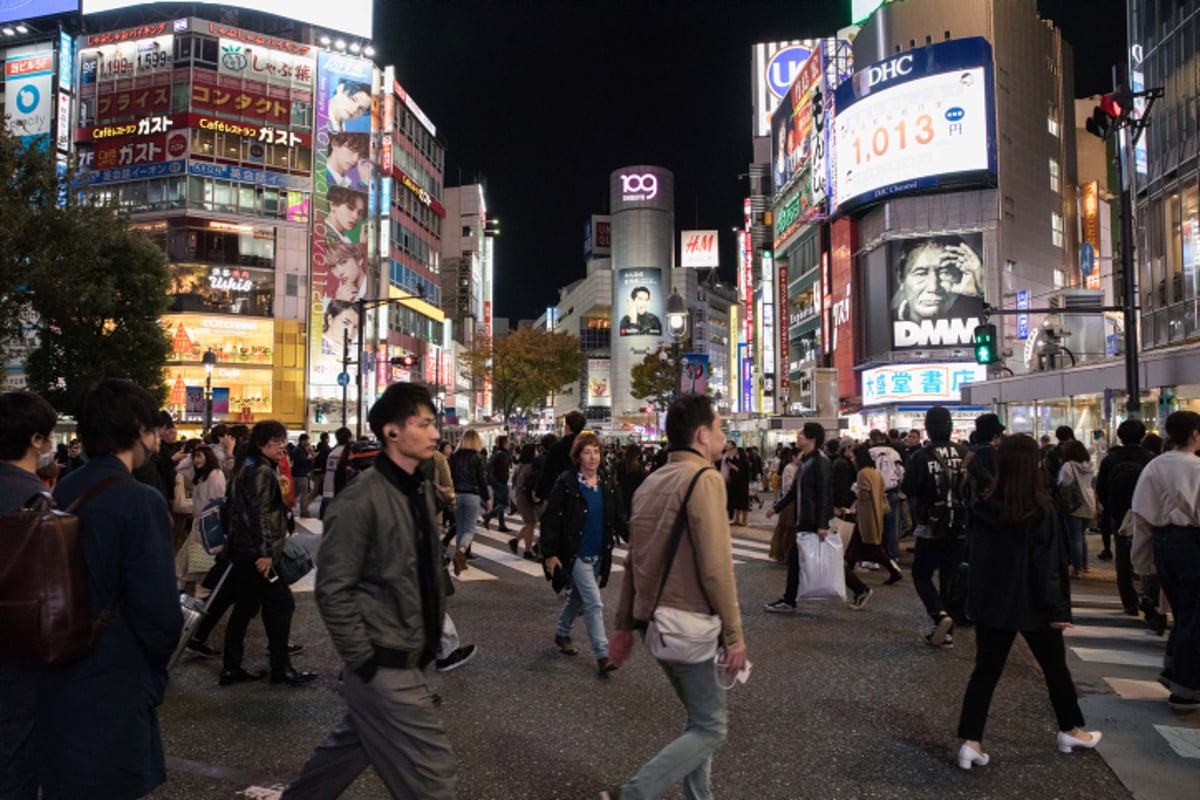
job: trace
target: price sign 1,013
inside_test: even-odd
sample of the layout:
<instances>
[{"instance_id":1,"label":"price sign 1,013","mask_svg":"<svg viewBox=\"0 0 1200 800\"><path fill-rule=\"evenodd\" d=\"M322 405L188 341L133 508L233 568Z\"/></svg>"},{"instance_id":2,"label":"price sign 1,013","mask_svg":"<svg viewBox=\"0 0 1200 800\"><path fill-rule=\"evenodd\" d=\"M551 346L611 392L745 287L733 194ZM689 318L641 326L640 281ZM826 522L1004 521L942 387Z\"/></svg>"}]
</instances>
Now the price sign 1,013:
<instances>
[{"instance_id":1,"label":"price sign 1,013","mask_svg":"<svg viewBox=\"0 0 1200 800\"><path fill-rule=\"evenodd\" d=\"M893 147L901 151L906 150L911 144L920 145L929 145L934 139L933 119L929 114L921 114L911 123L904 118L892 127L882 126L875 128L866 141L861 136L853 138L852 145L855 157L855 164L859 165L874 158L885 158Z\"/></svg>"}]
</instances>

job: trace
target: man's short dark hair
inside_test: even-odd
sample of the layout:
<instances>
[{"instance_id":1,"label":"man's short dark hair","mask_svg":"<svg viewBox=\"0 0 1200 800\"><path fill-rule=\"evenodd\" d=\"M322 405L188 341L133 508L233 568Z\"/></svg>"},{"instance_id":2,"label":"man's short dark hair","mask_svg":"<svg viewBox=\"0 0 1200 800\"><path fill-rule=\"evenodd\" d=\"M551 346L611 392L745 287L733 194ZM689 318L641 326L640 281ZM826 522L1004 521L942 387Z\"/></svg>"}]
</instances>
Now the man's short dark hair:
<instances>
[{"instance_id":1,"label":"man's short dark hair","mask_svg":"<svg viewBox=\"0 0 1200 800\"><path fill-rule=\"evenodd\" d=\"M816 448L821 448L825 440L825 428L821 423L815 422L806 422L802 429L803 435L808 439L815 442Z\"/></svg>"},{"instance_id":2,"label":"man's short dark hair","mask_svg":"<svg viewBox=\"0 0 1200 800\"><path fill-rule=\"evenodd\" d=\"M1070 426L1062 425L1056 428L1055 435L1059 442L1065 442L1075 440L1075 435L1073 430Z\"/></svg>"},{"instance_id":3,"label":"man's short dark hair","mask_svg":"<svg viewBox=\"0 0 1200 800\"><path fill-rule=\"evenodd\" d=\"M299 444L310 439L309 434L305 433L301 433L297 440Z\"/></svg>"},{"instance_id":4,"label":"man's short dark hair","mask_svg":"<svg viewBox=\"0 0 1200 800\"><path fill-rule=\"evenodd\" d=\"M509 441L509 437L506 435L502 435L497 438L496 443L496 449L504 449Z\"/></svg>"},{"instance_id":5,"label":"man's short dark hair","mask_svg":"<svg viewBox=\"0 0 1200 800\"><path fill-rule=\"evenodd\" d=\"M1165 431L1170 441L1178 447L1186 446L1189 442L1194 431L1200 430L1200 414L1190 411L1176 411L1168 416L1165 423Z\"/></svg>"},{"instance_id":6,"label":"man's short dark hair","mask_svg":"<svg viewBox=\"0 0 1200 800\"><path fill-rule=\"evenodd\" d=\"M273 441L281 439L286 440L287 433L286 428L283 424L275 420L263 420L256 423L248 433L248 440L251 448L258 451Z\"/></svg>"},{"instance_id":7,"label":"man's short dark hair","mask_svg":"<svg viewBox=\"0 0 1200 800\"><path fill-rule=\"evenodd\" d=\"M320 433L318 438L320 442L324 442L327 443L329 439L329 433L326 431Z\"/></svg>"},{"instance_id":8,"label":"man's short dark hair","mask_svg":"<svg viewBox=\"0 0 1200 800\"><path fill-rule=\"evenodd\" d=\"M9 461L17 461L25 457L32 437L38 435L49 437L57 422L57 415L53 407L42 396L26 391L14 391L0 394L0 460Z\"/></svg>"},{"instance_id":9,"label":"man's short dark hair","mask_svg":"<svg viewBox=\"0 0 1200 800\"><path fill-rule=\"evenodd\" d=\"M887 437L883 431L878 429L873 429L869 432L868 437L872 445L880 445L886 443Z\"/></svg>"},{"instance_id":10,"label":"man's short dark hair","mask_svg":"<svg viewBox=\"0 0 1200 800\"><path fill-rule=\"evenodd\" d=\"M158 418L157 427L167 429L171 429L175 428L175 422L169 411L161 410L158 414Z\"/></svg>"},{"instance_id":11,"label":"man's short dark hair","mask_svg":"<svg viewBox=\"0 0 1200 800\"><path fill-rule=\"evenodd\" d=\"M1139 420L1127 419L1117 428L1117 435L1122 444L1128 446L1139 446L1146 433L1145 425Z\"/></svg>"},{"instance_id":12,"label":"man's short dark hair","mask_svg":"<svg viewBox=\"0 0 1200 800\"><path fill-rule=\"evenodd\" d=\"M239 444L249 441L251 428L243 424L237 424L229 428L229 435L233 436Z\"/></svg>"},{"instance_id":13,"label":"man's short dark hair","mask_svg":"<svg viewBox=\"0 0 1200 800\"><path fill-rule=\"evenodd\" d=\"M419 414L422 408L436 413L436 408L427 388L413 383L403 382L390 384L382 395L372 406L368 415L368 421L371 431L380 441L384 441L384 427L389 424L395 424L403 428L408 419Z\"/></svg>"},{"instance_id":14,"label":"man's short dark hair","mask_svg":"<svg viewBox=\"0 0 1200 800\"><path fill-rule=\"evenodd\" d=\"M330 206L341 205L362 204L364 211L367 207L368 203L367 195L363 192L353 190L349 188L334 184L327 187L327 200Z\"/></svg>"},{"instance_id":15,"label":"man's short dark hair","mask_svg":"<svg viewBox=\"0 0 1200 800\"><path fill-rule=\"evenodd\" d=\"M334 433L335 442L339 445L343 445L349 442L353 439L353 432L347 427L339 427Z\"/></svg>"},{"instance_id":16,"label":"man's short dark hair","mask_svg":"<svg viewBox=\"0 0 1200 800\"><path fill-rule=\"evenodd\" d=\"M587 423L586 416L581 412L577 410L572 410L565 415L565 425L570 432L577 435L583 430Z\"/></svg>"},{"instance_id":17,"label":"man's short dark hair","mask_svg":"<svg viewBox=\"0 0 1200 800\"><path fill-rule=\"evenodd\" d=\"M637 286L631 291L630 298L632 299L636 299L637 294L644 292L647 296L647 300L651 294L649 289L644 286Z\"/></svg>"},{"instance_id":18,"label":"man's short dark hair","mask_svg":"<svg viewBox=\"0 0 1200 800\"><path fill-rule=\"evenodd\" d=\"M88 458L93 459L131 450L145 431L153 430L158 422L158 405L148 391L127 379L108 378L96 382L84 396L78 415L78 434Z\"/></svg>"},{"instance_id":19,"label":"man's short dark hair","mask_svg":"<svg viewBox=\"0 0 1200 800\"><path fill-rule=\"evenodd\" d=\"M352 150L362 158L366 159L369 155L369 134L363 133L341 132L330 133L328 151L330 153L335 146L346 147Z\"/></svg>"},{"instance_id":20,"label":"man's short dark hair","mask_svg":"<svg viewBox=\"0 0 1200 800\"><path fill-rule=\"evenodd\" d=\"M557 443L558 439L553 433L547 433L540 438L540 445L544 451L549 450L553 445Z\"/></svg>"},{"instance_id":21,"label":"man's short dark hair","mask_svg":"<svg viewBox=\"0 0 1200 800\"><path fill-rule=\"evenodd\" d=\"M704 395L686 395L676 399L669 408L666 419L666 433L671 450L690 448L698 428L711 426L715 418L715 411L709 398Z\"/></svg>"},{"instance_id":22,"label":"man's short dark hair","mask_svg":"<svg viewBox=\"0 0 1200 800\"><path fill-rule=\"evenodd\" d=\"M343 89L349 95L353 95L359 93L371 94L371 88L368 84L361 82L347 79L343 79L338 82L337 88Z\"/></svg>"},{"instance_id":23,"label":"man's short dark hair","mask_svg":"<svg viewBox=\"0 0 1200 800\"><path fill-rule=\"evenodd\" d=\"M216 425L211 429L209 437L209 442L213 444L219 444L221 438L230 435L229 425L222 423Z\"/></svg>"}]
</instances>

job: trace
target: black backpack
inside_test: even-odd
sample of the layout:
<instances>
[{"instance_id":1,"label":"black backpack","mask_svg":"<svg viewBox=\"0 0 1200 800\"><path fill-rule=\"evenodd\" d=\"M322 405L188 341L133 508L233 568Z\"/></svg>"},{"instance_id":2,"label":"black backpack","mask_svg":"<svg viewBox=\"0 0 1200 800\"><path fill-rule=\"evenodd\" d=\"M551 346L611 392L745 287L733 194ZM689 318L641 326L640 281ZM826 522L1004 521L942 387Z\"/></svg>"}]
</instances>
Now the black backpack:
<instances>
[{"instance_id":1,"label":"black backpack","mask_svg":"<svg viewBox=\"0 0 1200 800\"><path fill-rule=\"evenodd\" d=\"M532 461L530 470L525 478L522 488L525 495L532 504L533 496L540 481L544 469L546 458L546 454L540 454Z\"/></svg>"},{"instance_id":2,"label":"black backpack","mask_svg":"<svg viewBox=\"0 0 1200 800\"><path fill-rule=\"evenodd\" d=\"M935 538L950 539L961 538L966 532L966 507L963 490L965 470L961 461L957 469L952 469L933 445L926 448L930 455L940 465L940 471L935 475L936 493L927 506L929 524Z\"/></svg>"},{"instance_id":3,"label":"black backpack","mask_svg":"<svg viewBox=\"0 0 1200 800\"><path fill-rule=\"evenodd\" d=\"M1103 503L1105 514L1119 525L1125 514L1131 507L1134 493L1137 483L1144 466L1142 462L1131 460L1116 461L1108 477L1107 486L1107 497L1101 499Z\"/></svg>"}]
</instances>

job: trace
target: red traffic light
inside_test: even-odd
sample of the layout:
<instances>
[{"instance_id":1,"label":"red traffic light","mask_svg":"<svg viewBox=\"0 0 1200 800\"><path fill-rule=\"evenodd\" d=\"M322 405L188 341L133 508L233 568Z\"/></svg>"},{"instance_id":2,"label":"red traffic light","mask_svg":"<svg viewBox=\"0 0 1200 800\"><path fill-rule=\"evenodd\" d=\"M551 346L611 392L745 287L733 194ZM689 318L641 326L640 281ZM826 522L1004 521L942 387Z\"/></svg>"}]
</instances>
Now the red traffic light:
<instances>
[{"instance_id":1,"label":"red traffic light","mask_svg":"<svg viewBox=\"0 0 1200 800\"><path fill-rule=\"evenodd\" d=\"M1117 101L1113 94L1101 95L1099 109L1114 119L1119 119L1123 112L1121 104Z\"/></svg>"}]
</instances>

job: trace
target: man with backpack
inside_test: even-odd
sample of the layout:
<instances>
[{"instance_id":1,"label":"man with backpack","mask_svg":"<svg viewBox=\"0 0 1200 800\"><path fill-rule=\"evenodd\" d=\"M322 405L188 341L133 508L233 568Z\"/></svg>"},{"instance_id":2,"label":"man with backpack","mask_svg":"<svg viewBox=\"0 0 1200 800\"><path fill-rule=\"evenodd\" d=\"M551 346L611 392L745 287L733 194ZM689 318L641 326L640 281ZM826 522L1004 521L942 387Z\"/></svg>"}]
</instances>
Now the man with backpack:
<instances>
[{"instance_id":1,"label":"man with backpack","mask_svg":"<svg viewBox=\"0 0 1200 800\"><path fill-rule=\"evenodd\" d=\"M885 494L888 507L884 520L884 546L891 561L898 564L899 554L899 537L900 507L904 501L901 485L905 475L905 466L900 452L889 440L886 433L875 428L869 435L871 446L869 451L875 466L883 478ZM902 579L902 574L898 570L885 581L885 585L891 585Z\"/></svg>"},{"instance_id":2,"label":"man with backpack","mask_svg":"<svg viewBox=\"0 0 1200 800\"><path fill-rule=\"evenodd\" d=\"M913 502L916 544L912 575L914 586L935 626L923 639L932 647L944 648L953 647L952 632L954 621L944 603L958 579L965 556L966 510L962 494L966 448L950 440L952 425L949 411L943 406L932 406L925 415L925 426L931 443L911 453L901 489ZM933 584L933 573L938 572L940 591Z\"/></svg>"},{"instance_id":3,"label":"man with backpack","mask_svg":"<svg viewBox=\"0 0 1200 800\"><path fill-rule=\"evenodd\" d=\"M41 396L30 392L18 391L0 394L0 515L21 509L46 488L37 475L38 466L53 460L55 452L53 431L57 422L57 413ZM0 797L16 800L36 800L38 793L37 766L34 744L35 688L33 669L22 665L0 664Z\"/></svg>"},{"instance_id":4,"label":"man with backpack","mask_svg":"<svg viewBox=\"0 0 1200 800\"><path fill-rule=\"evenodd\" d=\"M491 509L483 515L485 529L489 526L491 518L498 518L498 531L509 532L505 517L509 509L509 480L512 462L508 436L497 437L496 445L488 466L488 480L493 496L493 504Z\"/></svg>"},{"instance_id":5,"label":"man with backpack","mask_svg":"<svg viewBox=\"0 0 1200 800\"><path fill-rule=\"evenodd\" d=\"M1111 449L1100 464L1096 487L1096 494L1100 507L1100 528L1115 534L1115 556L1118 588L1125 614L1136 617L1139 613L1138 596L1134 586L1131 559L1132 536L1120 534L1125 515L1131 508L1134 491L1143 469L1154 455L1140 443L1146 432L1144 424L1137 420L1126 420L1118 427L1117 436L1121 444Z\"/></svg>"},{"instance_id":6,"label":"man with backpack","mask_svg":"<svg viewBox=\"0 0 1200 800\"><path fill-rule=\"evenodd\" d=\"M965 462L964 505L969 509L972 502L982 494L992 483L995 471L995 449L1001 441L1005 427L995 413L987 413L975 418L975 443L971 445Z\"/></svg>"}]
</instances>

